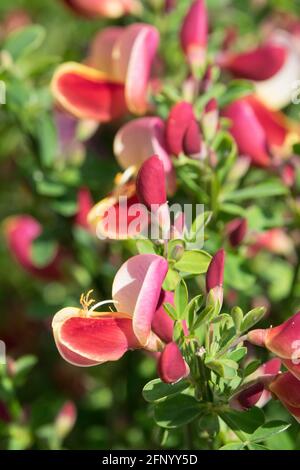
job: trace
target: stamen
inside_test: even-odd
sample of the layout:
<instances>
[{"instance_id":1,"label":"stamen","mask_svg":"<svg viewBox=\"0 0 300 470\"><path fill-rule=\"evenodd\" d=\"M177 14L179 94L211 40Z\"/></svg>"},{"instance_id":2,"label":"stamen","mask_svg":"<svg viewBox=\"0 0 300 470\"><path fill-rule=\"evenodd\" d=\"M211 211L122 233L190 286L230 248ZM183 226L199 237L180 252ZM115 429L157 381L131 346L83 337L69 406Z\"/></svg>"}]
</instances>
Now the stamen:
<instances>
[{"instance_id":1,"label":"stamen","mask_svg":"<svg viewBox=\"0 0 300 470\"><path fill-rule=\"evenodd\" d=\"M84 312L87 312L89 308L89 306L95 302L95 300L94 299L90 299L90 295L92 294L93 290L93 289L87 292L89 293L86 294L82 293L80 299L80 304L82 305Z\"/></svg>"}]
</instances>

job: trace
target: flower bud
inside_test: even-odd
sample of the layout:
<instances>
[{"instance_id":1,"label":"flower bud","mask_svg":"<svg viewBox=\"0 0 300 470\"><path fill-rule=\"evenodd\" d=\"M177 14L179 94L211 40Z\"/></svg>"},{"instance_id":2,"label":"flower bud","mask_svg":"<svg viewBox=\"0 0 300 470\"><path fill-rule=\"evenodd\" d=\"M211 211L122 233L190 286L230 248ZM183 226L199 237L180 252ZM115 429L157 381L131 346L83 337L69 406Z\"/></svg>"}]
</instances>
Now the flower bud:
<instances>
[{"instance_id":1,"label":"flower bud","mask_svg":"<svg viewBox=\"0 0 300 470\"><path fill-rule=\"evenodd\" d=\"M300 424L300 381L296 378L289 372L287 372L277 376L273 382L269 385L269 389L282 403Z\"/></svg>"},{"instance_id":2,"label":"flower bud","mask_svg":"<svg viewBox=\"0 0 300 470\"><path fill-rule=\"evenodd\" d=\"M237 247L241 244L244 239L246 235L247 229L247 220L244 218L237 218L228 223L226 229L229 241L232 247Z\"/></svg>"},{"instance_id":3,"label":"flower bud","mask_svg":"<svg viewBox=\"0 0 300 470\"><path fill-rule=\"evenodd\" d=\"M167 199L166 190L166 183L165 176L164 167L161 161L158 157L154 155L146 160L142 165L138 173L136 183L136 188L139 201L146 206L149 211L151 211L151 205L158 205L160 206L166 203Z\"/></svg>"},{"instance_id":4,"label":"flower bud","mask_svg":"<svg viewBox=\"0 0 300 470\"><path fill-rule=\"evenodd\" d=\"M189 9L183 22L180 34L181 44L183 50L190 65L194 67L199 67L203 66L205 60L208 31L208 19L205 0L195 0Z\"/></svg>"},{"instance_id":5,"label":"flower bud","mask_svg":"<svg viewBox=\"0 0 300 470\"><path fill-rule=\"evenodd\" d=\"M166 345L163 351L160 356L158 366L158 372L160 377L163 382L168 383L175 383L189 375L189 367L182 356L181 352L178 346L175 342L171 342Z\"/></svg>"},{"instance_id":6,"label":"flower bud","mask_svg":"<svg viewBox=\"0 0 300 470\"><path fill-rule=\"evenodd\" d=\"M220 249L213 257L208 268L206 275L206 289L207 293L216 287L223 287L224 265L225 257L225 253L224 249Z\"/></svg>"},{"instance_id":7,"label":"flower bud","mask_svg":"<svg viewBox=\"0 0 300 470\"><path fill-rule=\"evenodd\" d=\"M56 418L55 423L55 429L59 437L63 439L69 434L74 426L76 421L77 413L76 408L73 402L67 401L63 406L59 412Z\"/></svg>"}]
</instances>

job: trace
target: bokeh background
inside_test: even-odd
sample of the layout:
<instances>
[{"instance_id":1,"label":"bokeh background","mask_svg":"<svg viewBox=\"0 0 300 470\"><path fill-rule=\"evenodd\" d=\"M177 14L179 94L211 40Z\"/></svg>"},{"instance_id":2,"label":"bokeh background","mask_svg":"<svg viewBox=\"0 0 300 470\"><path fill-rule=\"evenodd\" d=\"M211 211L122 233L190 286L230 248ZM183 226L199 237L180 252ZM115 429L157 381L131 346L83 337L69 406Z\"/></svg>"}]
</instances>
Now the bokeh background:
<instances>
[{"instance_id":1,"label":"bokeh background","mask_svg":"<svg viewBox=\"0 0 300 470\"><path fill-rule=\"evenodd\" d=\"M163 436L152 419L151 409L140 394L144 384L156 376L156 366L153 358L142 353L128 353L121 361L87 369L76 368L64 362L57 352L51 332L51 320L56 311L65 306L77 306L81 293L93 289L97 300L110 298L111 284L114 274L124 259L137 252L133 242L99 242L77 219L79 191L87 187L94 201L99 200L111 191L114 178L119 169L112 152L113 137L120 124L102 125L90 139L88 126L77 131L77 138L69 139L64 134L66 126L73 137L75 123L71 120L61 127L59 114L53 117L53 104L48 85L56 65L67 60L82 60L92 37L99 29L112 24L128 24L134 18L85 20L74 15L57 0L0 0L0 40L4 41L9 27L8 14L17 9L28 15L28 21L40 26L45 37L34 51L26 53L13 70L6 64L7 57L1 56L0 78L7 84L7 104L0 106L0 217L2 222L0 248L0 339L5 342L9 359L7 371L1 368L0 383L0 449L47 449L51 448L94 449L171 448L184 448L184 437L180 431ZM246 308L261 303L266 304L275 323L281 321L297 311L300 305L299 271L295 271L295 257L263 252L254 259L243 260L229 257L225 277L228 303L239 303ZM300 2L293 0L207 0L213 29L210 44L212 50L217 49L226 28L237 24L246 44L251 44L261 23L274 11L300 13ZM29 214L41 223L42 233L34 245L34 259L41 268L48 265L58 247L62 254L62 275L53 278L30 272L19 264L5 236L7 218L20 214ZM167 65L165 73L179 82L186 71L181 69L183 58L178 45L178 29L188 0L180 0L178 10L164 18L156 12L155 1L150 1L143 20L154 23L162 33L162 45L160 53ZM270 198L250 207L248 223L256 227L285 227L286 199ZM293 423L289 431L269 441L271 449L300 449L300 428L278 403L272 402L266 413L274 419L283 417ZM61 433L61 439L57 438L58 414L66 402L71 402L71 412L77 414L74 426ZM222 242L212 226L208 232L207 249L213 249ZM299 121L300 113L296 106L291 106L285 111ZM299 220L289 228L294 237Z\"/></svg>"}]
</instances>

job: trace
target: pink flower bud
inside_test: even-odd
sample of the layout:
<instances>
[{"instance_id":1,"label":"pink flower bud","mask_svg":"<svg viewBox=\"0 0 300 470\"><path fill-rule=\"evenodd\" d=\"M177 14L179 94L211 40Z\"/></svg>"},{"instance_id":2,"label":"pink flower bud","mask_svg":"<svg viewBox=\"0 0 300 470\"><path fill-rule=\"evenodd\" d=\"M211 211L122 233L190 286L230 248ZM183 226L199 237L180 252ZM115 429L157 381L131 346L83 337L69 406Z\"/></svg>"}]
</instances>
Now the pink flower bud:
<instances>
[{"instance_id":1,"label":"pink flower bud","mask_svg":"<svg viewBox=\"0 0 300 470\"><path fill-rule=\"evenodd\" d=\"M214 97L213 99L209 100L205 107L204 113L202 117L202 127L205 135L208 140L212 140L216 133L218 129L219 125L219 113L217 101Z\"/></svg>"},{"instance_id":2,"label":"pink flower bud","mask_svg":"<svg viewBox=\"0 0 300 470\"><path fill-rule=\"evenodd\" d=\"M182 101L173 106L168 117L166 125L166 139L168 147L170 153L177 156L184 151L184 142L186 134L192 122L196 121L192 105L184 101ZM188 138L189 146L190 144L190 138Z\"/></svg>"},{"instance_id":3,"label":"pink flower bud","mask_svg":"<svg viewBox=\"0 0 300 470\"><path fill-rule=\"evenodd\" d=\"M141 167L138 173L137 178L136 184L137 194L140 202L146 206L150 212L151 210L151 205L158 205L160 206L166 203L167 199L166 190L166 185L165 174L163 165L161 161L158 157L154 155L144 162Z\"/></svg>"},{"instance_id":4,"label":"pink flower bud","mask_svg":"<svg viewBox=\"0 0 300 470\"><path fill-rule=\"evenodd\" d=\"M87 217L93 206L93 202L92 199L91 194L88 188L84 187L83 187L79 189L78 196L77 195L78 206L77 215L76 213L75 221L76 225L88 230L90 229L90 225L88 222Z\"/></svg>"},{"instance_id":5,"label":"pink flower bud","mask_svg":"<svg viewBox=\"0 0 300 470\"><path fill-rule=\"evenodd\" d=\"M183 143L183 150L185 154L190 156L199 154L201 150L202 144L202 140L200 131L199 126L195 120L192 120L190 123L184 136Z\"/></svg>"},{"instance_id":6,"label":"pink flower bud","mask_svg":"<svg viewBox=\"0 0 300 470\"><path fill-rule=\"evenodd\" d=\"M181 44L183 50L189 63L192 65L200 66L204 64L207 43L208 29L208 19L206 7L204 0L195 0L189 9L185 18L184 19L180 34Z\"/></svg>"},{"instance_id":7,"label":"pink flower bud","mask_svg":"<svg viewBox=\"0 0 300 470\"><path fill-rule=\"evenodd\" d=\"M231 222L227 224L226 230L229 240L230 243L232 247L236 247L240 245L244 239L246 235L247 231L247 220L244 218L238 218L231 221Z\"/></svg>"},{"instance_id":8,"label":"pink flower bud","mask_svg":"<svg viewBox=\"0 0 300 470\"><path fill-rule=\"evenodd\" d=\"M206 290L208 294L212 288L213 289L216 287L223 287L224 265L225 257L225 253L224 249L220 249L213 257L208 268L206 275Z\"/></svg>"},{"instance_id":9,"label":"pink flower bud","mask_svg":"<svg viewBox=\"0 0 300 470\"><path fill-rule=\"evenodd\" d=\"M77 416L77 411L75 406L73 402L67 401L62 407L57 416L55 423L55 428L58 435L61 439L65 438L71 431L75 424Z\"/></svg>"},{"instance_id":10,"label":"pink flower bud","mask_svg":"<svg viewBox=\"0 0 300 470\"><path fill-rule=\"evenodd\" d=\"M187 364L182 356L181 352L178 346L175 342L171 342L166 345L163 351L160 356L158 364L158 372L161 380L167 383L175 383L189 375L189 368Z\"/></svg>"},{"instance_id":11,"label":"pink flower bud","mask_svg":"<svg viewBox=\"0 0 300 470\"><path fill-rule=\"evenodd\" d=\"M282 403L300 424L300 381L296 378L290 373L286 372L277 376L273 382L269 385L269 389Z\"/></svg>"}]
</instances>

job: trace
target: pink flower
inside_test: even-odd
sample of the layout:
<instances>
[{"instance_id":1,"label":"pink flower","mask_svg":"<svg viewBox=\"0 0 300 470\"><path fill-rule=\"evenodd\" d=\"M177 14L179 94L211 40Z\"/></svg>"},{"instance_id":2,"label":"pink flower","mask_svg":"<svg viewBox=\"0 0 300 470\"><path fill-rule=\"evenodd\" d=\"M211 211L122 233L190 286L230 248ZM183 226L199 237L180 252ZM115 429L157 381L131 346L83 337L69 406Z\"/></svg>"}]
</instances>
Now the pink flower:
<instances>
[{"instance_id":1,"label":"pink flower","mask_svg":"<svg viewBox=\"0 0 300 470\"><path fill-rule=\"evenodd\" d=\"M283 364L300 380L300 311L277 327L265 329L258 329L249 332L247 338L253 344L266 347L268 349L281 359Z\"/></svg>"},{"instance_id":2,"label":"pink flower","mask_svg":"<svg viewBox=\"0 0 300 470\"><path fill-rule=\"evenodd\" d=\"M268 385L273 378L279 373L281 366L281 362L278 358L273 358L260 367L248 378L249 382L244 385L230 400L230 406L233 408L241 411L246 410L254 406L261 408L267 404L271 398L271 394L268 389Z\"/></svg>"},{"instance_id":3,"label":"pink flower","mask_svg":"<svg viewBox=\"0 0 300 470\"><path fill-rule=\"evenodd\" d=\"M252 238L253 238L253 242L251 241L248 251L248 256L254 256L261 250L266 250L274 254L287 255L291 254L293 251L293 242L287 234L282 228L275 228L259 233L255 233Z\"/></svg>"},{"instance_id":4,"label":"pink flower","mask_svg":"<svg viewBox=\"0 0 300 470\"><path fill-rule=\"evenodd\" d=\"M120 359L127 350L143 348L152 351L160 351L163 347L163 343L152 331L151 326L161 292L161 288L168 269L168 262L158 255L137 255L125 262L118 271L113 282L112 294L117 310L116 312L98 312L88 309L88 301L85 308L79 308L71 307L62 309L55 315L52 323L55 341L62 356L69 362L79 366L90 366Z\"/></svg>"},{"instance_id":5,"label":"pink flower","mask_svg":"<svg viewBox=\"0 0 300 470\"><path fill-rule=\"evenodd\" d=\"M246 235L247 231L247 220L244 218L236 218L227 224L226 228L226 232L230 243L232 247L236 247L240 245L243 241Z\"/></svg>"},{"instance_id":6,"label":"pink flower","mask_svg":"<svg viewBox=\"0 0 300 470\"><path fill-rule=\"evenodd\" d=\"M276 110L283 108L291 102L291 84L300 78L300 58L291 35L283 31L276 31L266 43L254 49L241 53L226 53L221 56L220 63L224 68L228 70L237 77L253 80L255 85L256 95L263 103L271 109Z\"/></svg>"},{"instance_id":7,"label":"pink flower","mask_svg":"<svg viewBox=\"0 0 300 470\"><path fill-rule=\"evenodd\" d=\"M296 378L289 372L287 372L278 375L273 382L269 385L269 389L273 395L277 397L300 424L300 381Z\"/></svg>"},{"instance_id":8,"label":"pink flower","mask_svg":"<svg viewBox=\"0 0 300 470\"><path fill-rule=\"evenodd\" d=\"M198 153L201 148L201 137L199 127L196 121L196 118L191 104L184 101L182 101L173 106L168 117L166 125L166 136L167 146L170 153L177 156L181 153L185 153L189 155L193 153Z\"/></svg>"},{"instance_id":9,"label":"pink flower","mask_svg":"<svg viewBox=\"0 0 300 470\"><path fill-rule=\"evenodd\" d=\"M176 187L176 179L173 165L167 147L165 136L165 123L160 117L142 117L131 121L122 126L116 135L114 142L114 152L119 165L125 170L130 167L134 167L137 172L144 161L148 159L151 155L157 155L162 162L166 176L168 193L173 194Z\"/></svg>"},{"instance_id":10,"label":"pink flower","mask_svg":"<svg viewBox=\"0 0 300 470\"><path fill-rule=\"evenodd\" d=\"M62 276L61 268L62 256L61 250L58 248L54 254L52 260L45 266L41 267L36 264L32 256L32 247L33 243L42 233L42 227L40 223L30 215L19 215L17 216L12 216L5 220L5 235L8 246L12 254L20 265L28 272L38 277L46 279L56 279Z\"/></svg>"},{"instance_id":11,"label":"pink flower","mask_svg":"<svg viewBox=\"0 0 300 470\"><path fill-rule=\"evenodd\" d=\"M263 167L267 167L271 165L272 161L272 150L283 146L288 134L288 127L284 117L280 113L276 113L270 110L253 97L250 97L237 100L228 106L222 111L222 115L230 119L231 123L230 131L236 141L240 154L251 158L252 164Z\"/></svg>"},{"instance_id":12,"label":"pink flower","mask_svg":"<svg viewBox=\"0 0 300 470\"><path fill-rule=\"evenodd\" d=\"M204 64L206 51L208 31L208 20L205 0L195 0L189 9L184 19L180 34L181 45L188 62L193 66L201 66Z\"/></svg>"},{"instance_id":13,"label":"pink flower","mask_svg":"<svg viewBox=\"0 0 300 470\"><path fill-rule=\"evenodd\" d=\"M63 0L66 5L73 9L74 12L83 16L94 18L100 17L117 18L130 13L138 13L140 9L140 5L138 0Z\"/></svg>"},{"instance_id":14,"label":"pink flower","mask_svg":"<svg viewBox=\"0 0 300 470\"><path fill-rule=\"evenodd\" d=\"M121 116L129 109L132 113L143 114L148 110L147 91L152 64L159 42L159 34L155 28L147 24L139 23L123 27L116 27L106 28L98 34L92 44L89 57L87 61L88 65L84 65L73 62L63 64L59 66L54 75L51 86L53 95L60 106L74 116L81 119L90 119L100 122L106 122Z\"/></svg>"}]
</instances>

